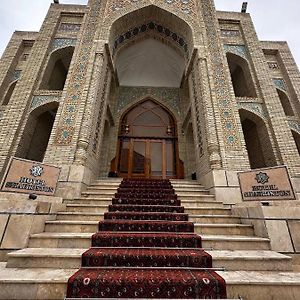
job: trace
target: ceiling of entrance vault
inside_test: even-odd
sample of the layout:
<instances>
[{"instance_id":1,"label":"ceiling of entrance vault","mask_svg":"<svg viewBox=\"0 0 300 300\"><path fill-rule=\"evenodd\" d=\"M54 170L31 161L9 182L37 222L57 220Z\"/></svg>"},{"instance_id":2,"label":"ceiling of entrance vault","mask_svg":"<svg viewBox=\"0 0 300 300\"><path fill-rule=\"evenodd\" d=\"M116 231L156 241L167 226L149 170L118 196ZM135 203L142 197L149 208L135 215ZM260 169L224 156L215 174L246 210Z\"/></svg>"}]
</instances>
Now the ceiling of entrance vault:
<instances>
[{"instance_id":1,"label":"ceiling of entrance vault","mask_svg":"<svg viewBox=\"0 0 300 300\"><path fill-rule=\"evenodd\" d=\"M141 86L164 87L179 87L185 67L185 63L184 58L177 53L174 49L154 39L150 38L137 43L121 51L116 60L116 64L120 85L125 86Z\"/></svg>"}]
</instances>

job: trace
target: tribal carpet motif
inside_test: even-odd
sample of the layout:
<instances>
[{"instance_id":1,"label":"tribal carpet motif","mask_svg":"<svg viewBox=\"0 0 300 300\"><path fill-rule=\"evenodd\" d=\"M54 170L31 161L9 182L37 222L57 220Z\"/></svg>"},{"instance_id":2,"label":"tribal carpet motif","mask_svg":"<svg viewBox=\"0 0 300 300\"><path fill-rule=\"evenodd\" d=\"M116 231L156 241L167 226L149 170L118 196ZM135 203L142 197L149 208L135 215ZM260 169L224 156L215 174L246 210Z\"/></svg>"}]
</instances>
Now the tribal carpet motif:
<instances>
[{"instance_id":1,"label":"tribal carpet motif","mask_svg":"<svg viewBox=\"0 0 300 300\"><path fill-rule=\"evenodd\" d=\"M82 255L82 268L69 278L67 290L67 298L109 298L178 299L226 299L226 285L224 279L212 270L212 257L202 249L201 237L194 233L194 224L188 221L188 216L185 212L169 180L124 179L113 199L108 211L104 216L104 220L99 222L99 231L92 236L92 247Z\"/></svg>"}]
</instances>

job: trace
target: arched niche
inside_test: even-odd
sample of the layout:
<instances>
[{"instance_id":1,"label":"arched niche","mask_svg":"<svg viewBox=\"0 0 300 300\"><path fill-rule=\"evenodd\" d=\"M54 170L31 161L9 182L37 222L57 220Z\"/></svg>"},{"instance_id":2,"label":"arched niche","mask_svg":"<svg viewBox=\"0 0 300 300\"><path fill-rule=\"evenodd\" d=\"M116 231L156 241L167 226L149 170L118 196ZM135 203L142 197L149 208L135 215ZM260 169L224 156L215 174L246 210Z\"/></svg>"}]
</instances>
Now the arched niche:
<instances>
[{"instance_id":1,"label":"arched niche","mask_svg":"<svg viewBox=\"0 0 300 300\"><path fill-rule=\"evenodd\" d=\"M12 95L16 86L18 81L17 80L13 82L12 82L9 87L6 93L2 102L2 105L8 105L10 101Z\"/></svg>"},{"instance_id":2,"label":"arched niche","mask_svg":"<svg viewBox=\"0 0 300 300\"><path fill-rule=\"evenodd\" d=\"M151 38L146 39L138 42L120 52L120 53L116 58L116 67L118 74L119 82L121 86L138 86L161 87L170 87L179 88L181 83L185 68L185 58L172 48L158 40Z\"/></svg>"},{"instance_id":3,"label":"arched niche","mask_svg":"<svg viewBox=\"0 0 300 300\"><path fill-rule=\"evenodd\" d=\"M168 43L172 43L175 48L183 49L185 53L191 55L193 48L194 35L192 27L184 20L176 15L166 10L155 5L148 5L137 9L135 8L126 14L119 16L120 12L118 12L116 16L110 16L107 22L112 25L107 27L109 31L107 33L109 40L109 45L111 49L111 53L116 53L119 47L134 42L135 39L145 35L156 33L157 38L163 39Z\"/></svg>"},{"instance_id":4,"label":"arched niche","mask_svg":"<svg viewBox=\"0 0 300 300\"><path fill-rule=\"evenodd\" d=\"M187 23L178 17L156 6L151 5L137 10L123 16L116 20L110 28L109 43L118 75L120 85L124 86L179 87L185 70L193 48L193 37L191 28Z\"/></svg>"},{"instance_id":5,"label":"arched niche","mask_svg":"<svg viewBox=\"0 0 300 300\"><path fill-rule=\"evenodd\" d=\"M282 106L286 116L294 116L293 108L292 108L289 97L287 95L285 92L279 89L276 89Z\"/></svg>"},{"instance_id":6,"label":"arched niche","mask_svg":"<svg viewBox=\"0 0 300 300\"><path fill-rule=\"evenodd\" d=\"M293 130L291 130L293 136L298 152L299 156L300 154L300 134L297 132Z\"/></svg>"},{"instance_id":7,"label":"arched niche","mask_svg":"<svg viewBox=\"0 0 300 300\"><path fill-rule=\"evenodd\" d=\"M31 112L27 120L16 154L16 156L27 159L42 162L44 158L47 148L59 104L56 102L51 102L39 107Z\"/></svg>"},{"instance_id":8,"label":"arched niche","mask_svg":"<svg viewBox=\"0 0 300 300\"><path fill-rule=\"evenodd\" d=\"M73 55L74 51L74 47L70 46L70 47L61 48L51 53L51 54L40 85L40 89L49 90L63 90L68 73L70 65Z\"/></svg>"},{"instance_id":9,"label":"arched niche","mask_svg":"<svg viewBox=\"0 0 300 300\"><path fill-rule=\"evenodd\" d=\"M134 177L157 178L178 178L182 173L182 167L180 163L178 154L177 125L175 119L171 112L167 110L164 106L152 99L145 99L134 105L121 116L121 121L119 126L118 145L116 164L116 169L121 177Z\"/></svg>"},{"instance_id":10,"label":"arched niche","mask_svg":"<svg viewBox=\"0 0 300 300\"><path fill-rule=\"evenodd\" d=\"M253 113L243 109L240 109L239 111L242 127L244 138L249 159L249 162L252 169L275 166L276 164L276 159L273 150L267 127L263 119Z\"/></svg>"},{"instance_id":11,"label":"arched niche","mask_svg":"<svg viewBox=\"0 0 300 300\"><path fill-rule=\"evenodd\" d=\"M255 90L255 86L253 81L248 63L244 58L235 54L228 52L226 55L230 72L233 87L234 91L236 97L257 97L256 91Z\"/></svg>"}]
</instances>

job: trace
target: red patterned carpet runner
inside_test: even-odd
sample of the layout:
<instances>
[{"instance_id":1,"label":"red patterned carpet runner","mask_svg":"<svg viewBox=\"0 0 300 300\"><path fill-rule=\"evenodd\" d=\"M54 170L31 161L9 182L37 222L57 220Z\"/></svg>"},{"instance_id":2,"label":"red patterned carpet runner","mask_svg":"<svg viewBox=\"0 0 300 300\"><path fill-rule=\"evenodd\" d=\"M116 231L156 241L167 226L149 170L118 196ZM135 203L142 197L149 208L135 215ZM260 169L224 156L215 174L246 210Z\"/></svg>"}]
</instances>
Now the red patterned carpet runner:
<instances>
[{"instance_id":1,"label":"red patterned carpet runner","mask_svg":"<svg viewBox=\"0 0 300 300\"><path fill-rule=\"evenodd\" d=\"M82 267L68 280L67 298L112 298L175 299L226 299L226 285L224 279L212 270L212 257L202 249L201 237L194 233L194 224L188 221L188 217L180 203L169 180L124 179L121 183L109 208L109 212L105 213L104 220L99 222L99 231L92 236L92 247L82 255Z\"/></svg>"}]
</instances>

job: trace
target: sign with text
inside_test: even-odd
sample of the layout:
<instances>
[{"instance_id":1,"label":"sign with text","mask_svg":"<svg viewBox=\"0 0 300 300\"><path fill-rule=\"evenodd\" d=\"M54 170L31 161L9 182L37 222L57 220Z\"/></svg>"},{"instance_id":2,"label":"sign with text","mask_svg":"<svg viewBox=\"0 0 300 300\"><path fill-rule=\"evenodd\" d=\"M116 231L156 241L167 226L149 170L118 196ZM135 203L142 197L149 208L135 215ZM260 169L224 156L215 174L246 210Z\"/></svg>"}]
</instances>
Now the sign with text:
<instances>
[{"instance_id":1,"label":"sign with text","mask_svg":"<svg viewBox=\"0 0 300 300\"><path fill-rule=\"evenodd\" d=\"M31 161L13 157L10 162L5 175L1 186L1 190L7 192L15 192L32 194L49 195L53 195L55 191L59 176L60 172L60 168L53 166L44 164L39 162Z\"/></svg>"},{"instance_id":2,"label":"sign with text","mask_svg":"<svg viewBox=\"0 0 300 300\"><path fill-rule=\"evenodd\" d=\"M243 200L255 200L259 201L264 200L291 200L295 199L295 195L292 187L287 169L284 165L279 167L276 167L259 169L243 172L238 173L239 181Z\"/></svg>"}]
</instances>

